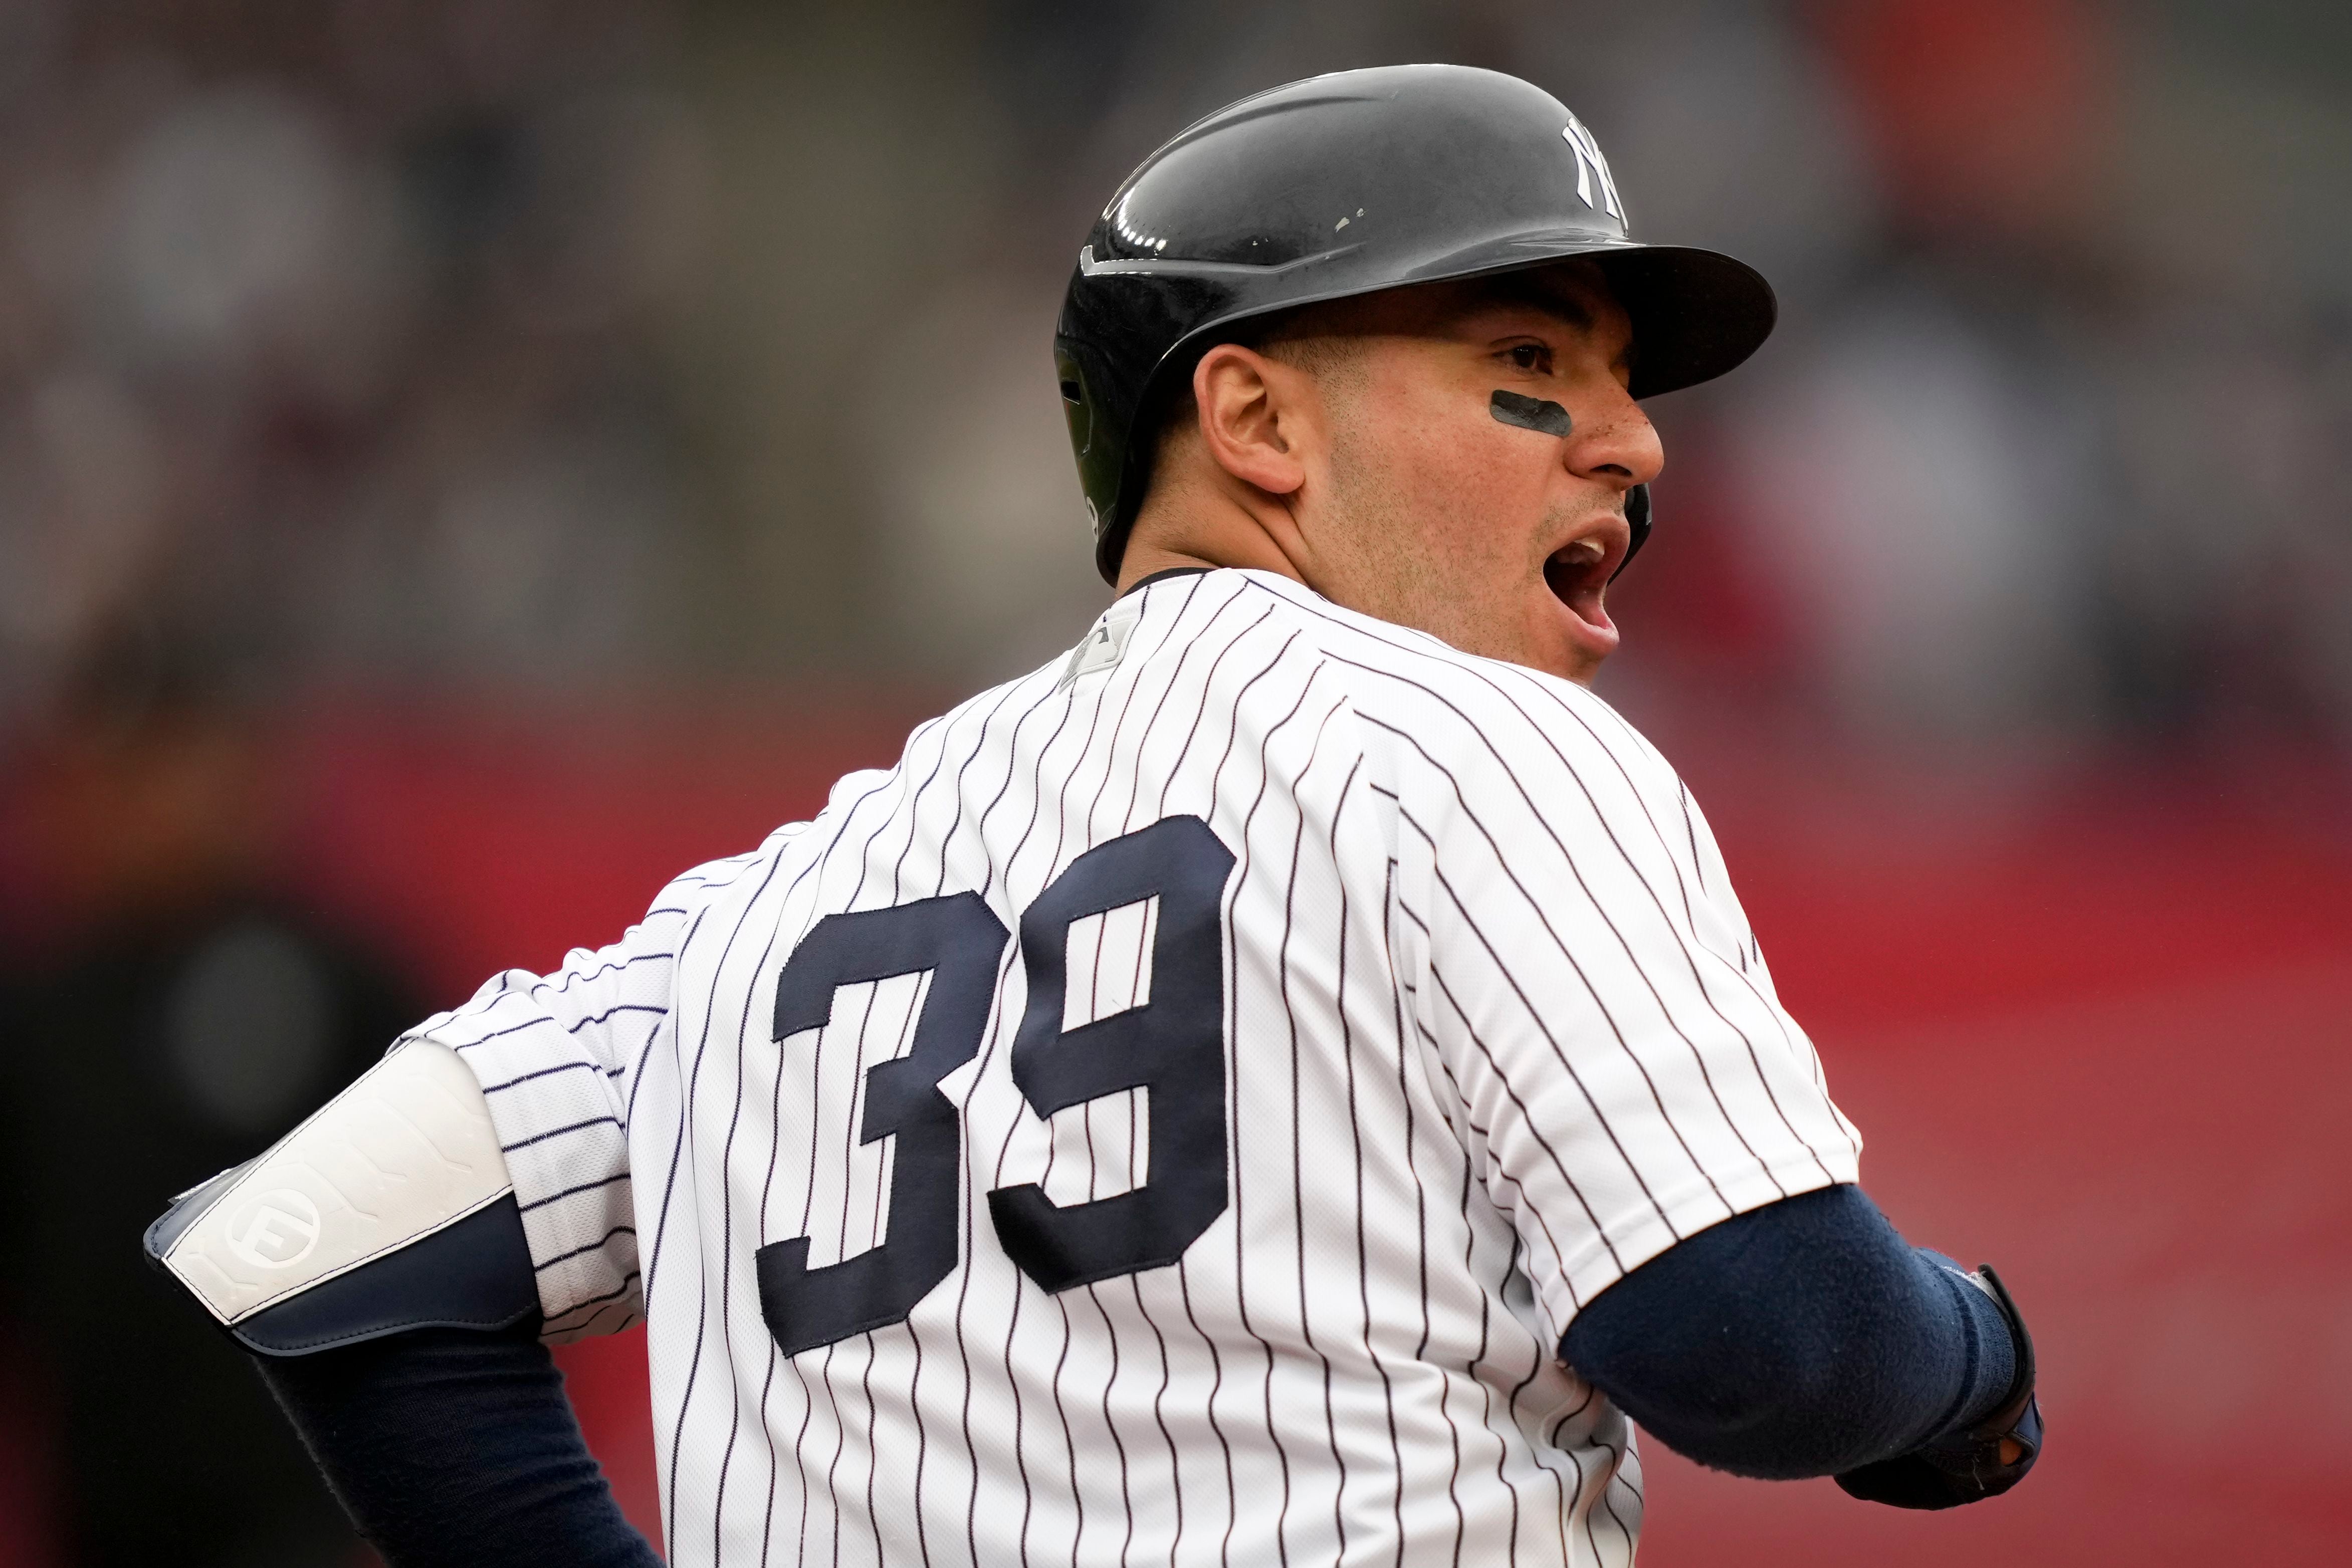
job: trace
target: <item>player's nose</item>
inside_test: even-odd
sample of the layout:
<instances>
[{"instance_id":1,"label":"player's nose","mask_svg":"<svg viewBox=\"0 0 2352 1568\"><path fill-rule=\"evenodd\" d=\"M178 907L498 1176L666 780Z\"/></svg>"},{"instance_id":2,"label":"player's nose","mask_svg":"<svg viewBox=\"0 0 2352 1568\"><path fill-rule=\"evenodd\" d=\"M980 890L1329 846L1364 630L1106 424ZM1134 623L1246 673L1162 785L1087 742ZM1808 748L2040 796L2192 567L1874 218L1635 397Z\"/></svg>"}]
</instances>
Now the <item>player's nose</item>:
<instances>
[{"instance_id":1,"label":"player's nose","mask_svg":"<svg viewBox=\"0 0 2352 1568\"><path fill-rule=\"evenodd\" d=\"M1576 437L1568 443L1564 459L1580 476L1628 487L1652 482L1664 468L1663 440L1641 405L1612 378L1593 400L1590 422L1579 419Z\"/></svg>"}]
</instances>

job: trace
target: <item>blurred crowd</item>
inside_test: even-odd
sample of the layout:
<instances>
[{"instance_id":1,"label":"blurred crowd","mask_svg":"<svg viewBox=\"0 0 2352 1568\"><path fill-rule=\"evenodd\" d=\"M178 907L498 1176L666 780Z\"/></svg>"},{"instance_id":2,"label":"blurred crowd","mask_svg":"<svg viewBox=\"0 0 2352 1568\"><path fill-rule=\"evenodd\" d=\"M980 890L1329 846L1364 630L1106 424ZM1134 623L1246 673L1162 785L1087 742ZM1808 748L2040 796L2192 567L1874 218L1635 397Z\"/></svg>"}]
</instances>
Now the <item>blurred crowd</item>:
<instances>
[{"instance_id":1,"label":"blurred crowd","mask_svg":"<svg viewBox=\"0 0 2352 1568\"><path fill-rule=\"evenodd\" d=\"M2001 756L2091 748L2198 753L2252 740L2342 748L2352 726L2352 11L2334 0L887 0L873 5L626 0L0 0L0 918L11 1189L39 1195L5 1226L0 1399L79 1412L52 1452L67 1561L153 1561L172 1513L110 1507L157 1446L205 1440L122 1414L173 1408L236 1433L174 1483L219 1519L309 1483L248 1380L196 1396L142 1381L207 1363L195 1339L110 1318L153 1198L247 1154L422 1009L384 956L288 907L269 863L268 737L291 714L457 705L593 727L691 694L761 703L805 691L946 700L1052 657L1102 603L1046 351L1059 294L1093 213L1128 169L1185 121L1259 87L1353 65L1441 58L1520 73L1572 104L1609 153L1638 236L1715 246L1756 262L1781 291L1782 328L1748 368L1654 407L1669 451L1656 540L1612 601L1630 635L1602 689L1645 724L1685 733L1739 726L1849 750ZM339 1529L321 1498L212 1530L223 1561L307 1561ZM97 1130L142 1155L112 1186L87 1176ZM22 1479L0 1422L0 1516Z\"/></svg>"},{"instance_id":2,"label":"blurred crowd","mask_svg":"<svg viewBox=\"0 0 2352 1568\"><path fill-rule=\"evenodd\" d=\"M662 550L677 507L670 404L645 317L673 275L697 180L679 170L682 112L646 84L660 47L652 21L625 5L66 5L23 0L0 12L0 113L8 149L0 179L0 723L35 721L92 671L202 669L205 680L276 698L337 679L552 684L623 664L656 639Z\"/></svg>"},{"instance_id":3,"label":"blurred crowd","mask_svg":"<svg viewBox=\"0 0 2352 1568\"><path fill-rule=\"evenodd\" d=\"M1664 0L1650 4L992 0L843 6L410 0L87 6L12 0L0 25L0 737L50 723L98 670L179 669L273 703L349 690L613 695L716 680L971 684L1049 654L1098 601L1044 353L1056 295L1092 208L1160 135L1235 94L1317 69L1418 57L1496 65L1552 87L1598 129L1643 235L1718 245L1758 261L1783 293L1782 332L1741 376L1666 402L1661 547L1627 582L1626 700L1670 708L1768 691L1866 736L1965 739L2352 726L2352 24L2325 1Z\"/></svg>"}]
</instances>

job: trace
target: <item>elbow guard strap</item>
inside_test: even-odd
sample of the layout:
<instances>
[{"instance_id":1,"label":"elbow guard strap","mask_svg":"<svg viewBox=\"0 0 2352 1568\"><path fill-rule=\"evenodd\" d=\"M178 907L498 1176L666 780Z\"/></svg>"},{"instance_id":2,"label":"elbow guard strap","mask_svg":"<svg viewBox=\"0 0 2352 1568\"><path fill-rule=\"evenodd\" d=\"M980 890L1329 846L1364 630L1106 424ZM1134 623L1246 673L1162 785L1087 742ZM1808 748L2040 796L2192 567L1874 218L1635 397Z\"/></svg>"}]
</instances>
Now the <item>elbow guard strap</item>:
<instances>
[{"instance_id":1,"label":"elbow guard strap","mask_svg":"<svg viewBox=\"0 0 2352 1568\"><path fill-rule=\"evenodd\" d=\"M499 1330L519 1322L540 1309L535 1279L511 1184L481 1090L469 1068L446 1046L420 1040L395 1051L265 1154L182 1195L145 1234L146 1253L247 1348L270 1355L297 1355L426 1325Z\"/></svg>"}]
</instances>

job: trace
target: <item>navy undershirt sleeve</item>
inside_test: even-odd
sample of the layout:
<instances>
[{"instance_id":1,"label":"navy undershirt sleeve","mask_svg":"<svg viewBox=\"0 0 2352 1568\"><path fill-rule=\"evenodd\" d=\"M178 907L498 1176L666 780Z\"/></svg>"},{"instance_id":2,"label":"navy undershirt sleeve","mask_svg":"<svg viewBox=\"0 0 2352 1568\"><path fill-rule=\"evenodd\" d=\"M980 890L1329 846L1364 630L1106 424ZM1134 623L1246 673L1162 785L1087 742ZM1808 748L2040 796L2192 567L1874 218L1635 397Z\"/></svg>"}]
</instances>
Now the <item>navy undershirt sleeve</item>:
<instances>
[{"instance_id":1,"label":"navy undershirt sleeve","mask_svg":"<svg viewBox=\"0 0 2352 1568\"><path fill-rule=\"evenodd\" d=\"M1916 1450L1999 1409L2016 1373L2010 1333L1999 1307L1938 1255L1909 1247L1861 1189L1847 1184L1797 1196L1736 1217L1681 1241L1604 1291L1574 1319L1560 1346L1563 1359L1635 1421L1677 1452L1707 1466L1751 1477L1787 1479L1829 1475Z\"/></svg>"},{"instance_id":2,"label":"navy undershirt sleeve","mask_svg":"<svg viewBox=\"0 0 2352 1568\"><path fill-rule=\"evenodd\" d=\"M358 1529L394 1568L560 1563L585 1568L658 1568L661 1559L624 1517L586 1445L534 1319L508 1331L425 1328L297 1358L257 1357L257 1364Z\"/></svg>"}]
</instances>

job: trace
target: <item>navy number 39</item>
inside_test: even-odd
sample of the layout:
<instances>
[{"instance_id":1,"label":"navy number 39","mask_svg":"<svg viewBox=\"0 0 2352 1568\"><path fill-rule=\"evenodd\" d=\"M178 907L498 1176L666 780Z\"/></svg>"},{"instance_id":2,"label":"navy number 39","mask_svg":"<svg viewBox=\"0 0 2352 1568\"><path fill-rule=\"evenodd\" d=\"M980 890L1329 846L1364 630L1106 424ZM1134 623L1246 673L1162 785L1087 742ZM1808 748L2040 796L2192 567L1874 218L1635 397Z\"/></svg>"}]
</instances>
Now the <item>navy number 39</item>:
<instances>
[{"instance_id":1,"label":"navy number 39","mask_svg":"<svg viewBox=\"0 0 2352 1568\"><path fill-rule=\"evenodd\" d=\"M1228 1206L1221 900L1234 858L1199 817L1173 816L1102 844L1076 859L1023 913L1019 926L1028 998L1010 1051L1013 1080L1039 1117L1136 1087L1148 1087L1149 1160L1144 1184L1100 1201L1057 1206L1034 1182L990 1191L988 1204L1001 1246L1024 1273L1050 1292L1173 1263ZM834 1265L810 1269L808 1236L761 1246L755 1260L763 1319L788 1356L902 1322L957 1266L962 1127L938 1082L976 1054L988 1021L1007 930L979 896L970 892L824 918L798 946L778 977L772 1040L825 1024L836 988L929 969L932 975L908 1055L873 1066L863 1077L862 1143L897 1137L883 1245ZM1159 899L1148 1003L1064 1031L1066 931L1073 922L1155 896Z\"/></svg>"}]
</instances>

